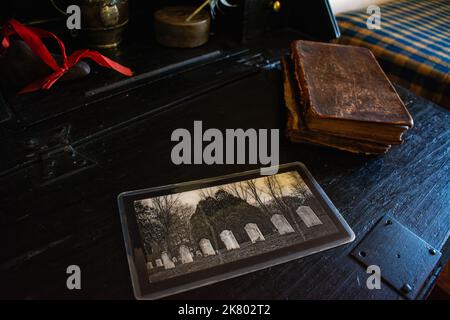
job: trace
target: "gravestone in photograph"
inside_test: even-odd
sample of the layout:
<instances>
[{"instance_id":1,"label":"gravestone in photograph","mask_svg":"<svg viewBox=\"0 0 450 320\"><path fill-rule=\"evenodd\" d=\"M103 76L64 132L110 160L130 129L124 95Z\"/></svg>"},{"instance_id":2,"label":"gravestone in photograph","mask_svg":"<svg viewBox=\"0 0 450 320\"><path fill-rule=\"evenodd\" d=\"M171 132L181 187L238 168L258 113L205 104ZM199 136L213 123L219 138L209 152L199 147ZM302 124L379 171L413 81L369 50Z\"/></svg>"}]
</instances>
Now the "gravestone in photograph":
<instances>
[{"instance_id":1,"label":"gravestone in photograph","mask_svg":"<svg viewBox=\"0 0 450 320\"><path fill-rule=\"evenodd\" d=\"M252 243L256 243L258 241L265 241L265 239L257 224L252 223L248 223L244 228L248 235Z\"/></svg>"},{"instance_id":2,"label":"gravestone in photograph","mask_svg":"<svg viewBox=\"0 0 450 320\"><path fill-rule=\"evenodd\" d=\"M156 262L156 267L158 267L159 268L164 266L162 260L161 259L157 259Z\"/></svg>"},{"instance_id":3,"label":"gravestone in photograph","mask_svg":"<svg viewBox=\"0 0 450 320\"><path fill-rule=\"evenodd\" d=\"M193 258L191 253L189 249L185 245L181 245L179 249L181 260L182 263L184 264L191 263L193 262Z\"/></svg>"},{"instance_id":4,"label":"gravestone in photograph","mask_svg":"<svg viewBox=\"0 0 450 320\"><path fill-rule=\"evenodd\" d=\"M209 239L202 239L199 241L199 245L202 252L204 256L216 255L216 253Z\"/></svg>"},{"instance_id":5,"label":"gravestone in photograph","mask_svg":"<svg viewBox=\"0 0 450 320\"><path fill-rule=\"evenodd\" d=\"M164 266L165 269L171 269L175 268L175 265L170 258L167 252L163 252L161 255L161 256Z\"/></svg>"},{"instance_id":6,"label":"gravestone in photograph","mask_svg":"<svg viewBox=\"0 0 450 320\"><path fill-rule=\"evenodd\" d=\"M321 225L322 223L321 221L314 212L309 206L300 206L296 211L299 216L308 228L318 225Z\"/></svg>"},{"instance_id":7,"label":"gravestone in photograph","mask_svg":"<svg viewBox=\"0 0 450 320\"><path fill-rule=\"evenodd\" d=\"M288 221L284 216L279 214L276 214L272 216L271 221L273 224L277 229L280 235L282 235L295 232L293 228Z\"/></svg>"},{"instance_id":8,"label":"gravestone in photograph","mask_svg":"<svg viewBox=\"0 0 450 320\"><path fill-rule=\"evenodd\" d=\"M225 245L227 250L232 250L241 248L235 237L232 231L228 230L224 230L220 235L220 237L222 241Z\"/></svg>"}]
</instances>

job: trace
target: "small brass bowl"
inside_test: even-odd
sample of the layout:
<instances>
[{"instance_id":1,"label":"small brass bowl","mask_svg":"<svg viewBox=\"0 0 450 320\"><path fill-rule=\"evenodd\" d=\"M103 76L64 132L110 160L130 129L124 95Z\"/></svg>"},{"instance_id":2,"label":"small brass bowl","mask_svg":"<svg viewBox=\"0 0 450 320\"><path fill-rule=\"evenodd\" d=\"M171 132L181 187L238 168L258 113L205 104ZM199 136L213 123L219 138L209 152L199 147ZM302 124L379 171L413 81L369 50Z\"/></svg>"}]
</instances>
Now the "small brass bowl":
<instances>
[{"instance_id":1,"label":"small brass bowl","mask_svg":"<svg viewBox=\"0 0 450 320\"><path fill-rule=\"evenodd\" d=\"M168 47L181 48L191 48L200 46L206 43L209 38L211 19L209 14L207 11L203 10L189 21L185 20L195 11L196 7L180 6L174 6L172 7L166 7L155 12L154 17L156 40L161 44Z\"/></svg>"}]
</instances>

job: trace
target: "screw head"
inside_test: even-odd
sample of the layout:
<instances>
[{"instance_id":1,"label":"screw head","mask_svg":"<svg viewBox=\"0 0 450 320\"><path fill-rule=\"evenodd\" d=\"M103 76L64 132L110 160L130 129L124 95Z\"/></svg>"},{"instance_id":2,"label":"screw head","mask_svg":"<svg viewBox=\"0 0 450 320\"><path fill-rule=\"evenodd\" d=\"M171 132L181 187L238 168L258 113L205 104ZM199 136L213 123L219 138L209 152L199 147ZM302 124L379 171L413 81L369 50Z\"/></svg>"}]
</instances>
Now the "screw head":
<instances>
[{"instance_id":1,"label":"screw head","mask_svg":"<svg viewBox=\"0 0 450 320\"><path fill-rule=\"evenodd\" d=\"M86 160L82 159L77 159L73 161L73 164L76 166L81 167L86 166L87 163Z\"/></svg>"},{"instance_id":2,"label":"screw head","mask_svg":"<svg viewBox=\"0 0 450 320\"><path fill-rule=\"evenodd\" d=\"M37 139L33 138L29 139L26 143L27 147L29 148L33 148L37 147L39 143Z\"/></svg>"},{"instance_id":3,"label":"screw head","mask_svg":"<svg viewBox=\"0 0 450 320\"><path fill-rule=\"evenodd\" d=\"M436 255L436 253L437 253L435 249L431 248L430 247L429 252L431 255Z\"/></svg>"},{"instance_id":4,"label":"screw head","mask_svg":"<svg viewBox=\"0 0 450 320\"><path fill-rule=\"evenodd\" d=\"M47 172L45 176L45 178L50 178L54 176L54 171L51 171L51 170Z\"/></svg>"},{"instance_id":5,"label":"screw head","mask_svg":"<svg viewBox=\"0 0 450 320\"><path fill-rule=\"evenodd\" d=\"M405 283L402 288L401 287L402 292L406 293L406 294L411 292L412 290L412 288L410 284L406 283Z\"/></svg>"}]
</instances>

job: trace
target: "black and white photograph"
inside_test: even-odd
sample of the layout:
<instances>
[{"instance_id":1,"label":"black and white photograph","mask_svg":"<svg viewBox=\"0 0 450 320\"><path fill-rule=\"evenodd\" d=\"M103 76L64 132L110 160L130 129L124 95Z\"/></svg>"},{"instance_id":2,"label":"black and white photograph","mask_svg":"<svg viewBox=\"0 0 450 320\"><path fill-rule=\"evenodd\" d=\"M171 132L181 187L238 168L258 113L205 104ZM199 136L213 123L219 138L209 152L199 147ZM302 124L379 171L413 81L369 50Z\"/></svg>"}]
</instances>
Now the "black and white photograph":
<instances>
[{"instance_id":1,"label":"black and white photograph","mask_svg":"<svg viewBox=\"0 0 450 320\"><path fill-rule=\"evenodd\" d=\"M334 223L330 220L298 173L293 171L285 173L238 182L220 186L135 201L134 205L140 234L144 245L150 283L205 269L269 252L288 246L332 234L338 231Z\"/></svg>"},{"instance_id":2,"label":"black and white photograph","mask_svg":"<svg viewBox=\"0 0 450 320\"><path fill-rule=\"evenodd\" d=\"M201 181L190 182L177 185L130 192L119 196L124 234L131 237L125 238L129 253L130 270L132 274L136 274L135 289L138 299L150 292L150 298L157 298L181 292L213 282L220 281L308 255L353 241L353 233L336 209L302 164L293 163L281 166L277 174L265 177L257 170Z\"/></svg>"}]
</instances>

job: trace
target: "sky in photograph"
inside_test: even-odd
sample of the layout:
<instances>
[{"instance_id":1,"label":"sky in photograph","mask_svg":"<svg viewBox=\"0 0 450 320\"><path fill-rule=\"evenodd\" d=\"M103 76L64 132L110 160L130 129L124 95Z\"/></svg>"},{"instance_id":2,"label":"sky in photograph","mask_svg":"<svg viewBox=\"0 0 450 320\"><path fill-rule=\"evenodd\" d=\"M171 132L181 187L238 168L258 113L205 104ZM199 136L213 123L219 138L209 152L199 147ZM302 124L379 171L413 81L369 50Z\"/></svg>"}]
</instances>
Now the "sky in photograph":
<instances>
[{"instance_id":1,"label":"sky in photograph","mask_svg":"<svg viewBox=\"0 0 450 320\"><path fill-rule=\"evenodd\" d=\"M293 179L300 179L303 183L304 188L307 188L306 184L304 183L302 179L296 171L278 174L277 173L277 178L280 182L282 186L284 195L290 194L292 191L292 184L296 181ZM196 190L185 192L178 194L178 199L185 204L191 205L195 207L201 199L201 194L200 190ZM264 182L264 177L255 179L255 183L258 188L265 189ZM261 200L264 202L268 201L271 199L268 195L263 193L261 196ZM222 187L227 186L227 185L218 186L209 188L214 193ZM249 198L249 202L252 203L253 199Z\"/></svg>"}]
</instances>

